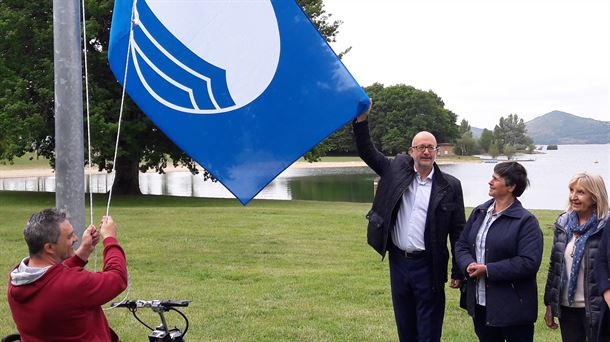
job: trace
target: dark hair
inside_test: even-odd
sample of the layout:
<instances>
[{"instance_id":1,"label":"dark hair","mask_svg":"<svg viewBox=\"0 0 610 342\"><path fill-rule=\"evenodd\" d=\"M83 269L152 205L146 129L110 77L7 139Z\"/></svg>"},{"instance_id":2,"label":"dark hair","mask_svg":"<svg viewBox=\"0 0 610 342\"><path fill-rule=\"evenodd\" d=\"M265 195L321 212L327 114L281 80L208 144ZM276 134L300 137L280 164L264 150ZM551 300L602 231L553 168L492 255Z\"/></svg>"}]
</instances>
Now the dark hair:
<instances>
[{"instance_id":1,"label":"dark hair","mask_svg":"<svg viewBox=\"0 0 610 342\"><path fill-rule=\"evenodd\" d=\"M522 165L517 162L511 161L498 163L494 168L494 173L505 179L505 186L515 186L513 193L512 193L514 197L519 197L524 191L529 184L529 181L527 177L527 171Z\"/></svg>"},{"instance_id":2,"label":"dark hair","mask_svg":"<svg viewBox=\"0 0 610 342\"><path fill-rule=\"evenodd\" d=\"M30 257L37 255L41 253L46 243L57 243L60 235L60 230L59 225L67 219L66 212L55 208L50 208L31 215L25 227L23 232L26 243L28 246Z\"/></svg>"}]
</instances>

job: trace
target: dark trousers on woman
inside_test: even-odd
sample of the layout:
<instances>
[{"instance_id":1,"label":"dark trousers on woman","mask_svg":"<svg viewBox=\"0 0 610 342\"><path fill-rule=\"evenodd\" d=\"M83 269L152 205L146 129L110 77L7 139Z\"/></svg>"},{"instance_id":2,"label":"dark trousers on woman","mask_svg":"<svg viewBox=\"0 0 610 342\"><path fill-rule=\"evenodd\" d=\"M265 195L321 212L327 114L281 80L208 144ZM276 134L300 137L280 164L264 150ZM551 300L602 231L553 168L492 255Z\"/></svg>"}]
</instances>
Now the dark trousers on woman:
<instances>
[{"instance_id":1,"label":"dark trousers on woman","mask_svg":"<svg viewBox=\"0 0 610 342\"><path fill-rule=\"evenodd\" d=\"M560 329L563 342L582 342L593 341L597 340L591 336L587 336L587 326L588 324L584 308L574 308L563 306L561 306L561 316L559 320Z\"/></svg>"},{"instance_id":2,"label":"dark trousers on woman","mask_svg":"<svg viewBox=\"0 0 610 342\"><path fill-rule=\"evenodd\" d=\"M441 339L445 304L444 288L435 292L432 288L432 271L425 253L408 257L390 242L389 251L390 278L392 294L392 300L399 338L400 342L437 342Z\"/></svg>"},{"instance_id":3,"label":"dark trousers on woman","mask_svg":"<svg viewBox=\"0 0 610 342\"><path fill-rule=\"evenodd\" d=\"M481 342L533 342L534 330L534 324L517 325L502 327L487 326L486 321L486 307L484 306L476 305L475 311L475 315L473 319L476 334Z\"/></svg>"},{"instance_id":4,"label":"dark trousers on woman","mask_svg":"<svg viewBox=\"0 0 610 342\"><path fill-rule=\"evenodd\" d=\"M598 342L610 342L610 310L604 301L602 301L602 304L600 320L600 325L598 335Z\"/></svg>"}]
</instances>

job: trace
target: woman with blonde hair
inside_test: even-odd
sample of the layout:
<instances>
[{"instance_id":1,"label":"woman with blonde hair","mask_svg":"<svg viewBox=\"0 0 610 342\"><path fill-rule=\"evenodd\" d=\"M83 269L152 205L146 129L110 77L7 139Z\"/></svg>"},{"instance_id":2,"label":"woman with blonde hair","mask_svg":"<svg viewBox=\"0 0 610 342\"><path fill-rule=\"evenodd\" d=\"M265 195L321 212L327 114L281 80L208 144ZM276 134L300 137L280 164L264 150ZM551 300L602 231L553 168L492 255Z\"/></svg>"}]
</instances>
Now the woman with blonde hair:
<instances>
[{"instance_id":1,"label":"woman with blonde hair","mask_svg":"<svg viewBox=\"0 0 610 342\"><path fill-rule=\"evenodd\" d=\"M596 259L605 254L602 244L602 234L608 222L608 197L605 185L601 176L584 172L575 175L569 182L569 203L567 211L561 214L555 222L554 236L544 297L546 307L545 324L555 330L558 326L554 318L558 316L562 339L565 342L589 342L598 341L597 334L599 327L603 300L598 288L598 284L595 274Z\"/></svg>"}]
</instances>

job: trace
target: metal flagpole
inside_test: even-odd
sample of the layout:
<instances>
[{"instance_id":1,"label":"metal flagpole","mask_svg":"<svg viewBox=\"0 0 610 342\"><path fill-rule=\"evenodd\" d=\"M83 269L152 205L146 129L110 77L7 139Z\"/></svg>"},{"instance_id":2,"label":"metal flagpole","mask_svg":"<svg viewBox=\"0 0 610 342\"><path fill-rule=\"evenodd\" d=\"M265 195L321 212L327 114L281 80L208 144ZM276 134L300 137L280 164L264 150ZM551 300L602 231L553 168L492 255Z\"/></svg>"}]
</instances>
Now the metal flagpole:
<instances>
[{"instance_id":1,"label":"metal flagpole","mask_svg":"<svg viewBox=\"0 0 610 342\"><path fill-rule=\"evenodd\" d=\"M79 237L81 238L85 227L84 212L85 201L84 188L84 152L83 127L82 74L80 32L80 9L78 0L53 0L54 68L55 106L56 186L56 207L66 209L69 215L69 219Z\"/></svg>"}]
</instances>

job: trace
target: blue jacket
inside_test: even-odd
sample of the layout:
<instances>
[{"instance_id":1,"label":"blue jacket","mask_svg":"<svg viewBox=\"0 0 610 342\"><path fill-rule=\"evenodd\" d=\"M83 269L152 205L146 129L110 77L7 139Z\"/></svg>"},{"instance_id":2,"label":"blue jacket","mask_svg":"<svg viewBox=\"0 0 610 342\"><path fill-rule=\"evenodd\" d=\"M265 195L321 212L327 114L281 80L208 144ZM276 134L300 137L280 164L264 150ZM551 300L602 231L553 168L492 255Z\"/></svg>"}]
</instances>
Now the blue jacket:
<instances>
[{"instance_id":1,"label":"blue jacket","mask_svg":"<svg viewBox=\"0 0 610 342\"><path fill-rule=\"evenodd\" d=\"M524 209L519 201L515 200L513 204L505 210L503 214L493 222L489 229L486 240L485 263L487 267L486 288L486 321L489 326L502 327L534 323L537 318L537 292L536 275L540 266L543 252L543 236L537 220L531 213ZM466 269L469 264L476 261L476 251L475 246L477 233L482 224L489 206L493 203L493 199L473 210L456 245L455 250L457 262L461 271L466 274ZM469 315L474 316L476 301L476 278L467 278L466 304Z\"/></svg>"},{"instance_id":2,"label":"blue jacket","mask_svg":"<svg viewBox=\"0 0 610 342\"><path fill-rule=\"evenodd\" d=\"M607 223L610 216L609 212L608 215L602 220L605 227L600 248L600 254L596 261L595 270L595 275L597 280L598 292L602 296L605 291L610 290L610 229L607 228Z\"/></svg>"},{"instance_id":3,"label":"blue jacket","mask_svg":"<svg viewBox=\"0 0 610 342\"><path fill-rule=\"evenodd\" d=\"M607 224L610 214L609 212L604 219L604 225L605 225L600 248L600 256L596 259L595 274L597 281L598 289L601 299L600 304L602 308L600 320L600 328L598 337L599 341L610 340L610 311L605 304L603 297L603 293L608 290L610 290L610 228L608 228Z\"/></svg>"}]
</instances>

